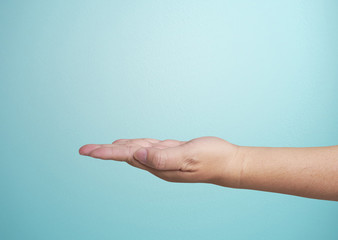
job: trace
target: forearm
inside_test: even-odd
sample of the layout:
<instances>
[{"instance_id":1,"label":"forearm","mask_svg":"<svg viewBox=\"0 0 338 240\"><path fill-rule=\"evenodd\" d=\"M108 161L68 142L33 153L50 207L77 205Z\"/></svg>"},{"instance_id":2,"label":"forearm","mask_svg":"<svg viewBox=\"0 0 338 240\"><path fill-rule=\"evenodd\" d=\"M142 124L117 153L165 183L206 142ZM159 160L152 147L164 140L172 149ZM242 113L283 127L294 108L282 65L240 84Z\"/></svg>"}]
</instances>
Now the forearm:
<instances>
[{"instance_id":1,"label":"forearm","mask_svg":"<svg viewBox=\"0 0 338 240\"><path fill-rule=\"evenodd\" d=\"M240 147L239 155L242 165L239 188L258 190L288 194L312 198L338 201L338 146L331 146L329 147L297 148L280 148L258 147Z\"/></svg>"},{"instance_id":2,"label":"forearm","mask_svg":"<svg viewBox=\"0 0 338 240\"><path fill-rule=\"evenodd\" d=\"M202 182L211 183L227 187L258 190L295 195L305 197L338 201L338 146L306 148L280 148L258 147L244 147L236 145L218 137L206 136L186 141L181 141L168 139L162 141L150 138L138 139L119 139L110 144L89 144L82 146L79 150L80 154L97 158L108 160L124 161L135 167L145 170L165 180L172 182Z\"/></svg>"}]
</instances>

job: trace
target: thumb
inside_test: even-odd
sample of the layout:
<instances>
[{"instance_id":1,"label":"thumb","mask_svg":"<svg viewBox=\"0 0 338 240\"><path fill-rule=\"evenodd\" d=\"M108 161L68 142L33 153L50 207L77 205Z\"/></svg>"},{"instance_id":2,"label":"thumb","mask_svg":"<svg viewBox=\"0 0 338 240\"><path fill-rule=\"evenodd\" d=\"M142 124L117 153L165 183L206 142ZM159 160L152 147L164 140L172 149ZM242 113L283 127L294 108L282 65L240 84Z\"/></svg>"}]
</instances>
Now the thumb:
<instances>
[{"instance_id":1,"label":"thumb","mask_svg":"<svg viewBox=\"0 0 338 240\"><path fill-rule=\"evenodd\" d=\"M185 157L185 152L183 147L181 146L177 146L179 147L172 147L164 149L160 149L152 147L138 149L134 154L134 158L143 164L150 167L160 170L177 170L181 169L183 161L184 161Z\"/></svg>"}]
</instances>

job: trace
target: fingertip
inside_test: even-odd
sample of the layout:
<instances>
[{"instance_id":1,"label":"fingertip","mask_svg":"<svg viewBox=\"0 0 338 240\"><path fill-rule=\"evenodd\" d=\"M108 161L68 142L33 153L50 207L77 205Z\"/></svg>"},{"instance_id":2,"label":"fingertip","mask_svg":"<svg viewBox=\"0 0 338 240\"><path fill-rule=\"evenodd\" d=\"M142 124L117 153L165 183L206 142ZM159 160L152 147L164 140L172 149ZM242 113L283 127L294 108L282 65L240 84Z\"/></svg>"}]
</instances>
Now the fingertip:
<instances>
[{"instance_id":1,"label":"fingertip","mask_svg":"<svg viewBox=\"0 0 338 240\"><path fill-rule=\"evenodd\" d=\"M85 150L85 145L83 146L81 146L78 151L80 155L85 155L85 151L84 148Z\"/></svg>"},{"instance_id":2,"label":"fingertip","mask_svg":"<svg viewBox=\"0 0 338 240\"><path fill-rule=\"evenodd\" d=\"M83 146L79 149L79 154L82 155L88 156L92 151L100 147L99 145L95 144L87 144Z\"/></svg>"}]
</instances>

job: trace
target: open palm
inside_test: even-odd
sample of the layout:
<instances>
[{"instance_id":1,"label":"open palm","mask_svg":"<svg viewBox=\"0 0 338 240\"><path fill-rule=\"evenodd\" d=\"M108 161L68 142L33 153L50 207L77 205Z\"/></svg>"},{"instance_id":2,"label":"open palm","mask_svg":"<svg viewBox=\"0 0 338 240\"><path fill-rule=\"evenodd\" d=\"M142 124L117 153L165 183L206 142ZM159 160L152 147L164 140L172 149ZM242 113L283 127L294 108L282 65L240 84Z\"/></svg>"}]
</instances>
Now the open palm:
<instances>
[{"instance_id":1,"label":"open palm","mask_svg":"<svg viewBox=\"0 0 338 240\"><path fill-rule=\"evenodd\" d=\"M228 173L229 176L227 185L231 185L231 181L236 183L238 169L233 167L234 163L233 159L236 154L237 146L217 137L201 137L187 141L183 141L168 139L163 141L151 138L125 139L119 139L110 144L88 144L81 147L79 151L81 155L107 160L123 161L133 166L147 171L165 180L173 182L207 182L214 183L221 180L224 181L224 174Z\"/></svg>"}]
</instances>

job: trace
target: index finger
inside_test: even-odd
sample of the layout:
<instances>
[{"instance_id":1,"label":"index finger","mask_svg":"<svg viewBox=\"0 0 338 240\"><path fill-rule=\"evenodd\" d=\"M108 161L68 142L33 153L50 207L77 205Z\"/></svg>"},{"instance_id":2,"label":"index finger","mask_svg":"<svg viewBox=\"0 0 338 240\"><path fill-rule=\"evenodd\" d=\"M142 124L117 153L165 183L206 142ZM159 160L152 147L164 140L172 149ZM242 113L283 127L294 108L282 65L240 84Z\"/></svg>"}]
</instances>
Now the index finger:
<instances>
[{"instance_id":1,"label":"index finger","mask_svg":"<svg viewBox=\"0 0 338 240\"><path fill-rule=\"evenodd\" d=\"M113 145L111 144L85 144L87 145L83 145L79 150L79 153L82 155L87 155L94 150L101 147L110 147Z\"/></svg>"},{"instance_id":2,"label":"index finger","mask_svg":"<svg viewBox=\"0 0 338 240\"><path fill-rule=\"evenodd\" d=\"M110 160L123 161L130 162L133 157L134 152L138 150L142 146L132 145L112 145L107 147L105 146L99 147L90 152L90 153L87 155L95 158L99 158L105 160Z\"/></svg>"}]
</instances>

